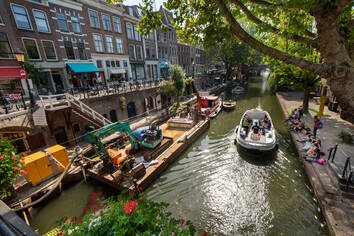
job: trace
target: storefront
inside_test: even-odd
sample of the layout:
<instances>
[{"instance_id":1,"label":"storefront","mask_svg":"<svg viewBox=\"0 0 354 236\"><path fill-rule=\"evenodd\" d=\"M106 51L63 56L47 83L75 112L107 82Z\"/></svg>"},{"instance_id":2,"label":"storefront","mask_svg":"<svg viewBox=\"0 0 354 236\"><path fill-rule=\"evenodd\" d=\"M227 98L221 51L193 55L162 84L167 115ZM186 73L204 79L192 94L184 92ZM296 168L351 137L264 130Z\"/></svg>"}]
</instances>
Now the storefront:
<instances>
[{"instance_id":1,"label":"storefront","mask_svg":"<svg viewBox=\"0 0 354 236\"><path fill-rule=\"evenodd\" d=\"M20 70L23 68L19 67L0 67L0 94L5 95L5 94L20 93L24 93L23 86L24 80L21 80Z\"/></svg>"},{"instance_id":2,"label":"storefront","mask_svg":"<svg viewBox=\"0 0 354 236\"><path fill-rule=\"evenodd\" d=\"M123 81L126 81L126 78L128 78L128 71L129 70L120 68L118 69L110 69L109 72L110 75L108 80L107 81L107 85L116 84Z\"/></svg>"},{"instance_id":3,"label":"storefront","mask_svg":"<svg viewBox=\"0 0 354 236\"><path fill-rule=\"evenodd\" d=\"M141 80L139 81L145 80L145 74L144 63L140 62L130 62L131 66L132 74L132 79L136 81L137 80Z\"/></svg>"},{"instance_id":4,"label":"storefront","mask_svg":"<svg viewBox=\"0 0 354 236\"><path fill-rule=\"evenodd\" d=\"M92 87L95 85L95 81L97 81L97 77L96 72L99 72L99 69L92 63L67 63L68 76L69 82L74 88L87 88Z\"/></svg>"},{"instance_id":5,"label":"storefront","mask_svg":"<svg viewBox=\"0 0 354 236\"><path fill-rule=\"evenodd\" d=\"M168 61L160 60L158 63L159 72L160 78L162 78L167 79L169 76L170 69L170 65Z\"/></svg>"}]
</instances>

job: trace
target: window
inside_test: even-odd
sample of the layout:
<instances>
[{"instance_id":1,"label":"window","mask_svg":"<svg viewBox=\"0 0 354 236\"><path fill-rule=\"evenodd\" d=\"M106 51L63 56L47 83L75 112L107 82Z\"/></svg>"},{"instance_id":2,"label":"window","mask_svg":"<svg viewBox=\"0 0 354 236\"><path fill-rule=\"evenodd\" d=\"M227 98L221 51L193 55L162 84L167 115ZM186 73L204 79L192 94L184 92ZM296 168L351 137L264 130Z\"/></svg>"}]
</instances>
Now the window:
<instances>
[{"instance_id":1,"label":"window","mask_svg":"<svg viewBox=\"0 0 354 236\"><path fill-rule=\"evenodd\" d=\"M89 14L90 22L91 27L96 28L98 28L99 30L100 27L98 15L98 12L93 10L88 10Z\"/></svg>"},{"instance_id":2,"label":"window","mask_svg":"<svg viewBox=\"0 0 354 236\"><path fill-rule=\"evenodd\" d=\"M61 13L57 13L56 15L57 15L58 26L59 30L65 31L69 31L66 17L65 15Z\"/></svg>"},{"instance_id":3,"label":"window","mask_svg":"<svg viewBox=\"0 0 354 236\"><path fill-rule=\"evenodd\" d=\"M138 60L142 60L143 59L142 56L142 47L140 46L136 46L137 48L137 58Z\"/></svg>"},{"instance_id":4,"label":"window","mask_svg":"<svg viewBox=\"0 0 354 236\"><path fill-rule=\"evenodd\" d=\"M120 67L120 61L117 60L116 63L116 67Z\"/></svg>"},{"instance_id":5,"label":"window","mask_svg":"<svg viewBox=\"0 0 354 236\"><path fill-rule=\"evenodd\" d=\"M47 60L56 60L57 58L55 50L53 41L44 41L43 39L42 43Z\"/></svg>"},{"instance_id":6,"label":"window","mask_svg":"<svg viewBox=\"0 0 354 236\"><path fill-rule=\"evenodd\" d=\"M106 60L106 67L110 67L110 61L108 60Z\"/></svg>"},{"instance_id":7,"label":"window","mask_svg":"<svg viewBox=\"0 0 354 236\"><path fill-rule=\"evenodd\" d=\"M132 8L128 8L128 11L130 16L134 16L133 13L133 9Z\"/></svg>"},{"instance_id":8,"label":"window","mask_svg":"<svg viewBox=\"0 0 354 236\"><path fill-rule=\"evenodd\" d=\"M0 15L0 25L5 25L5 23Z\"/></svg>"},{"instance_id":9,"label":"window","mask_svg":"<svg viewBox=\"0 0 354 236\"><path fill-rule=\"evenodd\" d=\"M13 14L16 22L17 28L22 29L32 30L32 26L31 26L27 10L23 7L18 5L11 5Z\"/></svg>"},{"instance_id":10,"label":"window","mask_svg":"<svg viewBox=\"0 0 354 236\"><path fill-rule=\"evenodd\" d=\"M151 50L152 59L153 58L157 57L156 56L156 49L154 45Z\"/></svg>"},{"instance_id":11,"label":"window","mask_svg":"<svg viewBox=\"0 0 354 236\"><path fill-rule=\"evenodd\" d=\"M115 67L115 61L111 61L111 67Z\"/></svg>"},{"instance_id":12,"label":"window","mask_svg":"<svg viewBox=\"0 0 354 236\"><path fill-rule=\"evenodd\" d=\"M87 60L87 57L84 43L77 43L77 46L80 60Z\"/></svg>"},{"instance_id":13,"label":"window","mask_svg":"<svg viewBox=\"0 0 354 236\"><path fill-rule=\"evenodd\" d=\"M123 42L121 38L116 38L117 50L118 54L124 54Z\"/></svg>"},{"instance_id":14,"label":"window","mask_svg":"<svg viewBox=\"0 0 354 236\"><path fill-rule=\"evenodd\" d=\"M94 43L96 52L104 52L102 37L101 35L93 34Z\"/></svg>"},{"instance_id":15,"label":"window","mask_svg":"<svg viewBox=\"0 0 354 236\"><path fill-rule=\"evenodd\" d=\"M155 36L154 31L151 30L149 34L149 39L151 40L155 40Z\"/></svg>"},{"instance_id":16,"label":"window","mask_svg":"<svg viewBox=\"0 0 354 236\"><path fill-rule=\"evenodd\" d=\"M78 17L76 17L72 16L71 19L72 27L74 32L77 33L81 33L80 21Z\"/></svg>"},{"instance_id":17,"label":"window","mask_svg":"<svg viewBox=\"0 0 354 236\"><path fill-rule=\"evenodd\" d=\"M129 56L130 58L135 59L135 49L134 45L129 45Z\"/></svg>"},{"instance_id":18,"label":"window","mask_svg":"<svg viewBox=\"0 0 354 236\"><path fill-rule=\"evenodd\" d=\"M101 60L97 60L96 63L96 64L98 68L102 68L103 66L102 65L102 61Z\"/></svg>"},{"instance_id":19,"label":"window","mask_svg":"<svg viewBox=\"0 0 354 236\"><path fill-rule=\"evenodd\" d=\"M134 34L135 40L140 41L141 39L140 40L140 35L137 29L137 27L138 26L134 25Z\"/></svg>"},{"instance_id":20,"label":"window","mask_svg":"<svg viewBox=\"0 0 354 236\"><path fill-rule=\"evenodd\" d=\"M35 40L33 39L23 39L24 48L25 48L28 58L34 60L41 60L38 48Z\"/></svg>"},{"instance_id":21,"label":"window","mask_svg":"<svg viewBox=\"0 0 354 236\"><path fill-rule=\"evenodd\" d=\"M150 48L148 47L146 47L146 57L149 58L150 58Z\"/></svg>"},{"instance_id":22,"label":"window","mask_svg":"<svg viewBox=\"0 0 354 236\"><path fill-rule=\"evenodd\" d=\"M34 10L33 8L33 13L37 27L38 31L41 32L50 32L49 26L48 23L46 14L43 12L38 10Z\"/></svg>"},{"instance_id":23,"label":"window","mask_svg":"<svg viewBox=\"0 0 354 236\"><path fill-rule=\"evenodd\" d=\"M106 42L107 52L110 53L114 53L113 39L114 38L110 36L106 36Z\"/></svg>"},{"instance_id":24,"label":"window","mask_svg":"<svg viewBox=\"0 0 354 236\"><path fill-rule=\"evenodd\" d=\"M128 39L133 39L133 31L132 24L130 23L126 23L126 27L127 35Z\"/></svg>"},{"instance_id":25,"label":"window","mask_svg":"<svg viewBox=\"0 0 354 236\"><path fill-rule=\"evenodd\" d=\"M71 41L64 41L64 45L66 54L68 59L75 59L75 56L72 43Z\"/></svg>"},{"instance_id":26,"label":"window","mask_svg":"<svg viewBox=\"0 0 354 236\"><path fill-rule=\"evenodd\" d=\"M111 31L111 27L110 16L105 14L101 14L102 16L103 29L109 31Z\"/></svg>"},{"instance_id":27,"label":"window","mask_svg":"<svg viewBox=\"0 0 354 236\"><path fill-rule=\"evenodd\" d=\"M15 57L11 54L8 53L12 53L11 47L7 37L6 33L2 32L0 32L0 58L13 58Z\"/></svg>"},{"instance_id":28,"label":"window","mask_svg":"<svg viewBox=\"0 0 354 236\"><path fill-rule=\"evenodd\" d=\"M116 17L112 17L113 21L113 27L115 32L120 33L121 33L121 27L120 18Z\"/></svg>"},{"instance_id":29,"label":"window","mask_svg":"<svg viewBox=\"0 0 354 236\"><path fill-rule=\"evenodd\" d=\"M147 76L149 80L151 77L151 72L150 65L147 65Z\"/></svg>"}]
</instances>

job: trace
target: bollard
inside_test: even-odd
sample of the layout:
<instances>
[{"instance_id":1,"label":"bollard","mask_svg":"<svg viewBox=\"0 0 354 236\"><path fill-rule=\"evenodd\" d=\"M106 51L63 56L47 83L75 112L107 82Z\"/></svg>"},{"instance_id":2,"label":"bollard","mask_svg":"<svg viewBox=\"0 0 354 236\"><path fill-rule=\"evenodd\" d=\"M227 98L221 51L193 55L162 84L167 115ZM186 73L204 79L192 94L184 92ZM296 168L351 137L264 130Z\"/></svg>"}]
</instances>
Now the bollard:
<instances>
[{"instance_id":1,"label":"bollard","mask_svg":"<svg viewBox=\"0 0 354 236\"><path fill-rule=\"evenodd\" d=\"M27 108L22 92L21 94L21 98L24 108L24 110L27 110Z\"/></svg>"}]
</instances>

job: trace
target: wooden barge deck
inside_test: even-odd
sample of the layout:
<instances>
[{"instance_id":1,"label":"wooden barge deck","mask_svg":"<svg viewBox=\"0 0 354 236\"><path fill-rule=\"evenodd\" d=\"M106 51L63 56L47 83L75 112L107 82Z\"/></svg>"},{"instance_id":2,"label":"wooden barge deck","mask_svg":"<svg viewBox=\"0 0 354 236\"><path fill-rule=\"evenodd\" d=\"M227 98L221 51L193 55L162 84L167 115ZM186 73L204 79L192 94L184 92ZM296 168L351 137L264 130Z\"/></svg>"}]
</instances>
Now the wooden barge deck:
<instances>
[{"instance_id":1,"label":"wooden barge deck","mask_svg":"<svg viewBox=\"0 0 354 236\"><path fill-rule=\"evenodd\" d=\"M118 181L114 177L113 175L108 173L102 174L98 172L95 168L90 168L86 171L90 177L98 181L114 188L121 191L125 189L131 190L133 191L137 188L142 189L146 189L154 180L158 178L167 167L177 159L179 155L189 147L204 131L208 129L210 124L210 119L200 120L196 125L189 129L168 128L166 122L159 127L163 130L163 135L166 137L170 137L171 142L168 145L168 147L163 147L168 141L163 142L160 146L161 151L158 156L154 159L158 162L154 165L152 165L145 169L145 174L140 178L136 180L131 177L127 175ZM145 154L139 153L134 155L136 158Z\"/></svg>"}]
</instances>

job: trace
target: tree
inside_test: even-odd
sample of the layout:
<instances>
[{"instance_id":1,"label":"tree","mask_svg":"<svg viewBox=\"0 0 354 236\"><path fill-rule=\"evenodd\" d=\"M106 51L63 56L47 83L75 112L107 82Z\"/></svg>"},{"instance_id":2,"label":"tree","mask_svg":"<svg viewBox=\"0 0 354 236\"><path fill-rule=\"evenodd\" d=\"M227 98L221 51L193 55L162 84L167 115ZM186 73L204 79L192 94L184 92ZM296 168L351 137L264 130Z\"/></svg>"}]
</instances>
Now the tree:
<instances>
[{"instance_id":1,"label":"tree","mask_svg":"<svg viewBox=\"0 0 354 236\"><path fill-rule=\"evenodd\" d=\"M354 122L354 68L352 58L354 54L354 34L353 30L354 22L352 15L353 2L349 0L316 0L312 1L304 0L215 0L206 1L184 0L169 0L164 6L174 14L173 22L180 40L186 42L196 42L203 38L219 42L221 37L229 39L235 37L244 42L254 49L268 56L299 67L326 79L327 83L335 95L342 109L342 117ZM271 36L288 40L298 45L302 45L308 50L316 50L321 56L320 62L310 61L296 53L290 53L280 49L276 46L272 46ZM157 29L161 23L160 16L152 14L152 0L144 0L143 10L145 14L139 25L140 31L145 34L151 29ZM250 29L254 29L256 34L252 34ZM151 15L154 20L148 20Z\"/></svg>"},{"instance_id":2,"label":"tree","mask_svg":"<svg viewBox=\"0 0 354 236\"><path fill-rule=\"evenodd\" d=\"M183 93L185 86L185 74L182 67L178 65L171 65L171 78L173 85L175 89L175 93L177 105L179 106L179 98Z\"/></svg>"},{"instance_id":3,"label":"tree","mask_svg":"<svg viewBox=\"0 0 354 236\"><path fill-rule=\"evenodd\" d=\"M270 64L274 70L273 72L276 82L280 86L290 86L294 88L298 88L304 90L303 101L303 105L304 113L308 113L309 101L309 95L311 91L318 87L321 83L320 78L312 73L295 66L286 64L285 62L277 61Z\"/></svg>"},{"instance_id":4,"label":"tree","mask_svg":"<svg viewBox=\"0 0 354 236\"><path fill-rule=\"evenodd\" d=\"M234 38L229 39L223 39L219 42L211 42L207 39L204 44L208 51L208 55L210 55L215 62L221 61L224 63L226 71L226 79L231 79L233 67L237 66L242 67L242 65L255 65L260 63L262 59L261 55L255 51L247 45Z\"/></svg>"}]
</instances>

